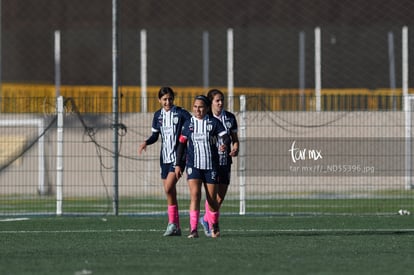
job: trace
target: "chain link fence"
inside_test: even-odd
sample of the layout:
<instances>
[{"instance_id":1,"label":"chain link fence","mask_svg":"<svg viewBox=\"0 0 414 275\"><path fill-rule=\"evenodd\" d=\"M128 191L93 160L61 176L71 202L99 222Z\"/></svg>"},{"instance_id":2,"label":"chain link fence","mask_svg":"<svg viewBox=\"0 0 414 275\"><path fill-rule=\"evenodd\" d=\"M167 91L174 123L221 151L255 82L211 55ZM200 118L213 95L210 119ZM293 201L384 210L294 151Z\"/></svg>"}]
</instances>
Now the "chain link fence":
<instances>
[{"instance_id":1,"label":"chain link fence","mask_svg":"<svg viewBox=\"0 0 414 275\"><path fill-rule=\"evenodd\" d=\"M351 128L364 134L360 137L397 138L391 143L401 145L407 123L402 112L405 93L409 93L414 81L405 75L413 65L410 51L413 47L414 20L411 14L414 2L408 0L286 1L279 0L239 1L165 1L40 0L1 0L0 109L2 123L0 189L0 215L35 214L54 214L56 203L56 95L61 94L75 103L65 107L64 196L64 214L100 214L113 212L113 154L114 121L112 108L113 52L113 3L117 2L118 65L117 69L120 103L120 124L126 127L118 130L120 156L119 189L121 214L165 213L165 201L158 171L158 146L152 146L143 158L137 156L137 146L149 134L152 114L159 106L156 96L159 86L172 86L177 93L176 104L191 110L191 100L194 95L204 93L210 88L221 88L241 120L239 95L247 95L246 115L246 159L258 164L256 151L289 150L283 146L299 138L314 137L318 142L325 142L318 134L304 135L302 130L315 127L319 109L326 112L322 118L331 122L344 111L393 111L371 115L358 112L323 128L324 137L335 137L336 133ZM284 164L280 168L277 158L267 162L274 165L253 171L246 170L245 182L240 181L240 162L235 162L230 193L225 205L227 213L240 213L240 186L246 184L247 213L388 213L410 205L411 191L407 190L403 173L391 173L383 181L376 177L325 177L318 175L310 178L275 173L272 169L286 169L297 166ZM189 190L182 179L179 185L181 209L186 210ZM257 135L264 129L272 129L267 136ZM336 162L329 165L349 165L353 164ZM261 178L256 171L271 175ZM391 203L382 208L384 198ZM372 124L361 123L367 118ZM345 200L338 204L338 198Z\"/></svg>"}]
</instances>

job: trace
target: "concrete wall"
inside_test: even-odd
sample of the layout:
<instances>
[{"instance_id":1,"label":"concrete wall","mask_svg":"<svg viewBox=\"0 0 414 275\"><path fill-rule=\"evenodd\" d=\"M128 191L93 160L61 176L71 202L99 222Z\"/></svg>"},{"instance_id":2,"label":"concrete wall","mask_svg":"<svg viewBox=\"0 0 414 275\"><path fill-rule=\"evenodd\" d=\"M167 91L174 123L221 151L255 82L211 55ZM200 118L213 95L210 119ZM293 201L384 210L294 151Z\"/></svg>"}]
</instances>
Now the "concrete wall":
<instances>
[{"instance_id":1,"label":"concrete wall","mask_svg":"<svg viewBox=\"0 0 414 275\"><path fill-rule=\"evenodd\" d=\"M405 190L405 131L404 112L351 112L343 113L321 112L249 112L246 114L245 167L246 195L250 197L281 196L312 196L316 194L331 194L353 196L361 196L378 195L380 190ZM87 133L75 115L67 115L65 119L64 141L64 198L86 196L95 197L113 194L113 160L111 152L113 148L113 132L110 127L111 116L84 117L84 123L92 128ZM164 196L159 173L159 143L149 146L147 151L141 156L137 156L137 149L140 143L149 136L152 114L131 114L122 116L122 123L127 126L127 133L119 138L120 149L119 168L119 196ZM38 190L38 153L36 145L10 166L0 172L0 189L2 194L36 194ZM56 128L51 128L45 137L46 179L45 184L51 194L55 193L56 177ZM311 159L307 154L304 160L297 159L293 163L291 151L293 141L296 141L295 149L320 150L321 159ZM239 170L240 160L243 156L243 154L234 160L230 196L238 196L241 171ZM373 168L374 171L342 166L354 171L308 171L318 165L326 169L329 166L355 165L363 169ZM185 198L188 194L188 188L185 180L181 179L178 185L178 193ZM5 138L16 134L15 130L3 128L1 135ZM19 132L21 137L33 131L28 130ZM240 127L239 135L243 136L243 132ZM239 115L239 128L242 122Z\"/></svg>"}]
</instances>

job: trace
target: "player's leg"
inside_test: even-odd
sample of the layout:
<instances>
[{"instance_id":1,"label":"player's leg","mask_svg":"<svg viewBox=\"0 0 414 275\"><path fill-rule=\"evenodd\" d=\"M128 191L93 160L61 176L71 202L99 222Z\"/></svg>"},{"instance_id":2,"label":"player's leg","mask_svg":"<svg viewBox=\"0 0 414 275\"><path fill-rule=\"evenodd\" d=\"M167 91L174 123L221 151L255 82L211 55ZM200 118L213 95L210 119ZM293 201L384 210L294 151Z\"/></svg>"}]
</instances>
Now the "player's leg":
<instances>
[{"instance_id":1,"label":"player's leg","mask_svg":"<svg viewBox=\"0 0 414 275\"><path fill-rule=\"evenodd\" d=\"M225 165L227 166L220 166L218 172L218 176L217 181L218 179L217 201L220 209L226 195L230 181L230 165ZM211 234L210 228L212 223L211 222L209 226L210 211L209 204L207 200L205 202L205 212L204 216L200 218L200 222L203 227L205 235L210 238ZM218 217L217 217L219 220L220 213L219 209L217 212Z\"/></svg>"},{"instance_id":2,"label":"player's leg","mask_svg":"<svg viewBox=\"0 0 414 275\"><path fill-rule=\"evenodd\" d=\"M217 200L217 195L218 185L214 183L207 183L206 185L205 183L206 194L206 198L208 202L208 218L209 226L211 233L211 237L217 237L220 235L219 231L218 222L219 224L218 218L218 214L219 206Z\"/></svg>"},{"instance_id":3,"label":"player's leg","mask_svg":"<svg viewBox=\"0 0 414 275\"><path fill-rule=\"evenodd\" d=\"M209 224L208 219L209 221L209 212L210 214L209 205L207 200L206 198L204 208L205 206L205 211L204 215L200 217L199 221L202 226L206 237L211 237L211 233Z\"/></svg>"},{"instance_id":4,"label":"player's leg","mask_svg":"<svg viewBox=\"0 0 414 275\"><path fill-rule=\"evenodd\" d=\"M202 183L202 179L200 177L199 170L192 167L187 169L187 174L188 176L187 180L189 188L190 196L190 205L189 209L190 219L190 234L188 238L198 238L198 230L197 230L200 213L201 190Z\"/></svg>"},{"instance_id":5,"label":"player's leg","mask_svg":"<svg viewBox=\"0 0 414 275\"><path fill-rule=\"evenodd\" d=\"M224 166L220 166L218 175L218 181L219 185L217 195L217 200L220 208L225 198L230 182L231 167L230 165L226 165Z\"/></svg>"},{"instance_id":6,"label":"player's leg","mask_svg":"<svg viewBox=\"0 0 414 275\"><path fill-rule=\"evenodd\" d=\"M166 196L167 200L167 204L168 210L167 208L168 218L169 222L168 223L167 229L164 234L164 236L181 236L181 232L179 218L179 213L177 197L176 190L176 186L177 180L174 172L171 172L172 165L164 165L162 169L166 170L163 174L164 177L163 182L164 189Z\"/></svg>"},{"instance_id":7,"label":"player's leg","mask_svg":"<svg viewBox=\"0 0 414 275\"><path fill-rule=\"evenodd\" d=\"M205 184L206 198L208 202L208 209L207 207L208 214L208 218L209 226L211 233L211 237L218 237L220 234L218 224L218 215L219 205L217 201L218 184L217 177L216 178L217 173L215 169L213 169L206 172L205 179Z\"/></svg>"},{"instance_id":8,"label":"player's leg","mask_svg":"<svg viewBox=\"0 0 414 275\"><path fill-rule=\"evenodd\" d=\"M219 184L219 186L217 194L217 201L219 205L220 208L221 206L224 201L229 185L225 184Z\"/></svg>"}]
</instances>

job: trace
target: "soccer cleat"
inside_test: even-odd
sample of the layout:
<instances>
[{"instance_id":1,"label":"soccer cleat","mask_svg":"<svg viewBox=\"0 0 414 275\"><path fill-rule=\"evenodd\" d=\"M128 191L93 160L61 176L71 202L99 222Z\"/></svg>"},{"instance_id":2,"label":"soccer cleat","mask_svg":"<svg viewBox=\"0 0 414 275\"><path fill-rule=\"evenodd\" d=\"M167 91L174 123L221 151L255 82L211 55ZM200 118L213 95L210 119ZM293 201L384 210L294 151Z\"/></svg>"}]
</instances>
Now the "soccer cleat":
<instances>
[{"instance_id":1,"label":"soccer cleat","mask_svg":"<svg viewBox=\"0 0 414 275\"><path fill-rule=\"evenodd\" d=\"M171 224L168 224L167 228L164 234L162 235L165 236L181 236L181 229L177 227L177 225L173 223L169 223Z\"/></svg>"},{"instance_id":2,"label":"soccer cleat","mask_svg":"<svg viewBox=\"0 0 414 275\"><path fill-rule=\"evenodd\" d=\"M212 226L211 232L211 236L212 238L216 238L220 236L220 232L218 223L214 224Z\"/></svg>"},{"instance_id":3,"label":"soccer cleat","mask_svg":"<svg viewBox=\"0 0 414 275\"><path fill-rule=\"evenodd\" d=\"M204 220L204 217L200 217L199 221L202 226L206 237L211 237L211 231L210 231L208 222Z\"/></svg>"},{"instance_id":4,"label":"soccer cleat","mask_svg":"<svg viewBox=\"0 0 414 275\"><path fill-rule=\"evenodd\" d=\"M193 232L192 230L189 236L188 234L188 238L190 239L195 238L199 238L198 231L197 230L193 230Z\"/></svg>"}]
</instances>

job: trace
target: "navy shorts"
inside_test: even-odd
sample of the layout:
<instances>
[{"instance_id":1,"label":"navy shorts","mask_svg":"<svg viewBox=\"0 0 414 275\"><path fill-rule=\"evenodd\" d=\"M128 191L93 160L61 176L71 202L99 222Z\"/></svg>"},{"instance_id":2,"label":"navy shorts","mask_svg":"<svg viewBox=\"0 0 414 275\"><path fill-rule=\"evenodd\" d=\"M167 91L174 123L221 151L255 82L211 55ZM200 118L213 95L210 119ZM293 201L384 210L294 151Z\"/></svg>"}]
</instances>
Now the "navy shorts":
<instances>
[{"instance_id":1,"label":"navy shorts","mask_svg":"<svg viewBox=\"0 0 414 275\"><path fill-rule=\"evenodd\" d=\"M195 168L190 166L191 167L187 167L186 172L187 176L187 180L194 179L199 179L203 181L201 182L207 183L218 184L217 171L216 169L207 169L207 170Z\"/></svg>"},{"instance_id":2,"label":"navy shorts","mask_svg":"<svg viewBox=\"0 0 414 275\"><path fill-rule=\"evenodd\" d=\"M230 183L231 169L231 165L222 165L224 166L219 166L218 173L218 183L221 184L229 185Z\"/></svg>"},{"instance_id":3,"label":"navy shorts","mask_svg":"<svg viewBox=\"0 0 414 275\"><path fill-rule=\"evenodd\" d=\"M175 172L175 164L173 163L162 163L160 168L161 178L161 179L165 180L170 172ZM184 167L181 167L182 172L184 169Z\"/></svg>"}]
</instances>

